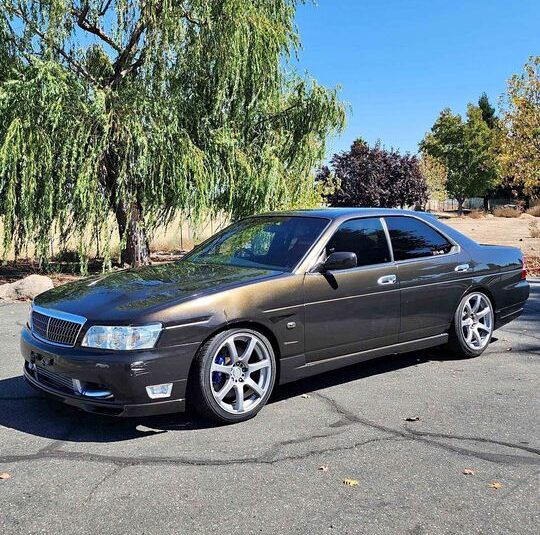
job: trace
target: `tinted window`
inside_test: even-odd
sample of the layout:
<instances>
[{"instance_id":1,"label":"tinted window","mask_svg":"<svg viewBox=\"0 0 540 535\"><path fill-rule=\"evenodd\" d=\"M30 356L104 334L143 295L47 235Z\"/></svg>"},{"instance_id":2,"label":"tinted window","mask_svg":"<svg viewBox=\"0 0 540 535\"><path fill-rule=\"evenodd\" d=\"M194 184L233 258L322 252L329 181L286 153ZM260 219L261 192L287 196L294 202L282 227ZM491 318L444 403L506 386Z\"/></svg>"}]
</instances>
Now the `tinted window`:
<instances>
[{"instance_id":1,"label":"tinted window","mask_svg":"<svg viewBox=\"0 0 540 535\"><path fill-rule=\"evenodd\" d=\"M232 225L195 250L185 259L192 262L230 265L246 267L274 269L281 271L289 271L296 266L328 224L328 220L320 218L284 216L268 216L244 219Z\"/></svg>"},{"instance_id":2,"label":"tinted window","mask_svg":"<svg viewBox=\"0 0 540 535\"><path fill-rule=\"evenodd\" d=\"M428 225L414 218L404 217L385 217L388 228L392 244L395 261L424 257L428 257L448 253L452 248L452 244L438 232Z\"/></svg>"},{"instance_id":3,"label":"tinted window","mask_svg":"<svg viewBox=\"0 0 540 535\"><path fill-rule=\"evenodd\" d=\"M356 254L359 266L383 263L390 261L390 254L386 237L380 219L376 218L367 218L351 220L346 222L341 225L328 243L326 250L327 255L336 252L353 252Z\"/></svg>"}]
</instances>

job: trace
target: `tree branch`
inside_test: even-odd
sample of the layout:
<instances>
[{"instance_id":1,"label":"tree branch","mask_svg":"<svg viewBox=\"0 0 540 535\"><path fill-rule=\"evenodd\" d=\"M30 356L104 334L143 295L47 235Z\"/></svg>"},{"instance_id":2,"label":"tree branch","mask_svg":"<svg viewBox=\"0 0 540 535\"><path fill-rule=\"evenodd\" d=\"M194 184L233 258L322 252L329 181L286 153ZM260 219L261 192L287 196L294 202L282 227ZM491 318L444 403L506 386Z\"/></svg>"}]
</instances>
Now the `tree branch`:
<instances>
[{"instance_id":1,"label":"tree branch","mask_svg":"<svg viewBox=\"0 0 540 535\"><path fill-rule=\"evenodd\" d=\"M85 67L69 54L60 46L56 45L45 33L41 31L33 21L27 18L25 14L21 10L11 7L6 8L9 9L26 24L30 27L33 33L54 50L67 61L68 64L74 72L83 76L96 85L101 87L101 84L89 73Z\"/></svg>"},{"instance_id":2,"label":"tree branch","mask_svg":"<svg viewBox=\"0 0 540 535\"><path fill-rule=\"evenodd\" d=\"M251 130L255 130L261 125L268 122L271 122L285 115L290 111L298 107L301 103L297 102L291 105L284 109L274 114L259 120L251 128ZM256 133L254 139L258 134Z\"/></svg>"},{"instance_id":3,"label":"tree branch","mask_svg":"<svg viewBox=\"0 0 540 535\"><path fill-rule=\"evenodd\" d=\"M86 19L89 9L88 3L83 9L72 8L72 13L77 19L77 25L82 29L98 37L118 52L121 52L122 48L119 44L98 26L96 24L92 24Z\"/></svg>"},{"instance_id":4,"label":"tree branch","mask_svg":"<svg viewBox=\"0 0 540 535\"><path fill-rule=\"evenodd\" d=\"M187 20L191 23L195 25L202 26L206 25L207 23L206 19L202 19L202 20L194 18L191 14L191 12L184 7L183 3L180 3L180 7L182 11L181 16Z\"/></svg>"},{"instance_id":5,"label":"tree branch","mask_svg":"<svg viewBox=\"0 0 540 535\"><path fill-rule=\"evenodd\" d=\"M140 9L141 15L135 26L128 42L126 46L119 55L113 65L114 73L107 84L110 86L115 85L128 74L139 68L144 62L145 57L144 50L142 50L137 60L129 66L127 66L129 59L134 57L137 51L137 46L142 35L147 28L144 18L142 14L146 6L145 2L142 2ZM206 20L200 20L193 17L190 11L186 9L182 3L178 3L181 10L181 16L187 20L192 24L200 26L206 25ZM159 3L155 11L159 15L162 6Z\"/></svg>"},{"instance_id":6,"label":"tree branch","mask_svg":"<svg viewBox=\"0 0 540 535\"><path fill-rule=\"evenodd\" d=\"M102 6L99 13L100 16L104 16L108 10L112 0L107 0L106 4L102 4Z\"/></svg>"},{"instance_id":7,"label":"tree branch","mask_svg":"<svg viewBox=\"0 0 540 535\"><path fill-rule=\"evenodd\" d=\"M113 85L126 75L128 71L133 69L125 69L126 64L131 56L134 54L133 50L137 45L142 34L146 28L146 25L141 17L137 22L128 43L113 65L114 70L114 74L109 81L109 85ZM145 6L141 6L141 10Z\"/></svg>"}]
</instances>

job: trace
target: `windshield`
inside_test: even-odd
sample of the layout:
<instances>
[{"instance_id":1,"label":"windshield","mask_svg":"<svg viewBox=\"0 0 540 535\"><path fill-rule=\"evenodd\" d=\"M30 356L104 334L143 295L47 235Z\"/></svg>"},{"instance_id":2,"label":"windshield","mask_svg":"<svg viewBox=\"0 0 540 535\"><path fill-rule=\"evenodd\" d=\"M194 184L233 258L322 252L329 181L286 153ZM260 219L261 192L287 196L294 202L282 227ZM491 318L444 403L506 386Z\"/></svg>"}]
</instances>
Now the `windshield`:
<instances>
[{"instance_id":1,"label":"windshield","mask_svg":"<svg viewBox=\"0 0 540 535\"><path fill-rule=\"evenodd\" d=\"M260 216L242 220L232 225L196 249L185 258L188 262L218 264L244 267L261 268L282 271L291 271L304 256L328 223L327 219L309 217L287 216Z\"/></svg>"}]
</instances>

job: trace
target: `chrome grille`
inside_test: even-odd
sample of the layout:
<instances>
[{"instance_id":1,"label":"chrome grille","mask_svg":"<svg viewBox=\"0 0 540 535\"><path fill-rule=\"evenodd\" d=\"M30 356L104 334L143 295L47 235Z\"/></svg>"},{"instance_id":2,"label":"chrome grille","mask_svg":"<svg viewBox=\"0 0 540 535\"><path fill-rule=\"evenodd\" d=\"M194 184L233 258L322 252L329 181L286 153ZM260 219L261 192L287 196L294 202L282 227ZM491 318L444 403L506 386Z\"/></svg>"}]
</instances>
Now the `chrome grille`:
<instances>
[{"instance_id":1,"label":"chrome grille","mask_svg":"<svg viewBox=\"0 0 540 535\"><path fill-rule=\"evenodd\" d=\"M50 371L36 365L35 372L37 381L61 390L67 391L72 394L74 393L74 385L72 379L58 374Z\"/></svg>"},{"instance_id":2,"label":"chrome grille","mask_svg":"<svg viewBox=\"0 0 540 535\"><path fill-rule=\"evenodd\" d=\"M69 320L57 317L51 313L51 315L33 310L32 313L32 332L37 338L59 345L71 347L74 346L78 335L81 329L83 322Z\"/></svg>"}]
</instances>

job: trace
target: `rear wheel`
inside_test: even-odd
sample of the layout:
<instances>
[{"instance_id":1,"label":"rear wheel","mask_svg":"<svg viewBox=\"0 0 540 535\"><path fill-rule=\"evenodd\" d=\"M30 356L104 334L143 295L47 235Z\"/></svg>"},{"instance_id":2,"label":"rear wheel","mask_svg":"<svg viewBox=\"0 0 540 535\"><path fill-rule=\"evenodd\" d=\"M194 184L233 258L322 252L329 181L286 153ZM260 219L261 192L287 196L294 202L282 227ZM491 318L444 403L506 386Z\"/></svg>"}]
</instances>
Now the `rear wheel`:
<instances>
[{"instance_id":1,"label":"rear wheel","mask_svg":"<svg viewBox=\"0 0 540 535\"><path fill-rule=\"evenodd\" d=\"M493 307L491 301L487 295L481 292L474 292L464 296L461 301L456 311L453 323L450 331L449 344L450 349L456 356L467 357L479 356L486 348L490 342L494 327L494 316Z\"/></svg>"},{"instance_id":2,"label":"rear wheel","mask_svg":"<svg viewBox=\"0 0 540 535\"><path fill-rule=\"evenodd\" d=\"M231 329L218 334L203 345L196 358L190 380L191 404L196 411L203 416L222 423L231 423L243 421L255 416L268 400L275 382L276 368L275 356L271 345L267 338L257 331L249 329Z\"/></svg>"}]
</instances>

